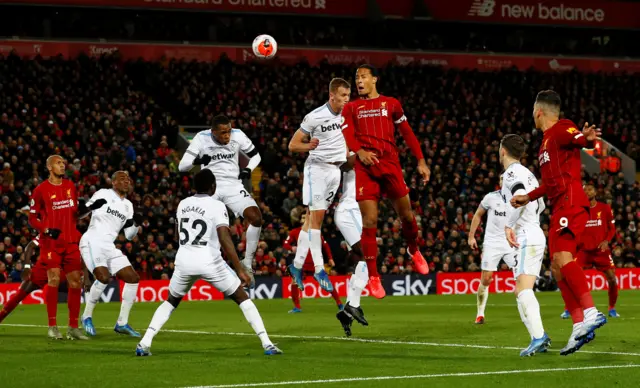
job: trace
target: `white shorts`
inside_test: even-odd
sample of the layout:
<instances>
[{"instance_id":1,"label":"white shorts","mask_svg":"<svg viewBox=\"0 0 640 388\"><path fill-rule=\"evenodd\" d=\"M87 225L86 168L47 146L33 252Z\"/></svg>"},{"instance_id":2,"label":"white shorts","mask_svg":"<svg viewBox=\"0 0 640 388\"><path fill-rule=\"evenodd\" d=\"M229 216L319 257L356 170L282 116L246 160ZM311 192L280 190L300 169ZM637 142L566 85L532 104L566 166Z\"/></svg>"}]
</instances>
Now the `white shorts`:
<instances>
[{"instance_id":1,"label":"white shorts","mask_svg":"<svg viewBox=\"0 0 640 388\"><path fill-rule=\"evenodd\" d=\"M242 216L246 208L253 207L257 207L257 203L239 180L218 180L216 186L216 191L213 196L213 198L222 202L233 212L236 217Z\"/></svg>"},{"instance_id":2,"label":"white shorts","mask_svg":"<svg viewBox=\"0 0 640 388\"><path fill-rule=\"evenodd\" d=\"M223 260L220 264L211 264L199 267L183 268L177 265L170 280L169 287L169 292L175 297L183 297L188 293L195 282L200 279L204 280L221 292L226 296L233 294L240 286L241 282L236 273L226 264Z\"/></svg>"},{"instance_id":3,"label":"white shorts","mask_svg":"<svg viewBox=\"0 0 640 388\"><path fill-rule=\"evenodd\" d=\"M343 208L339 205L336 209L334 216L336 226L350 247L351 247L360 241L362 232L362 216L359 208Z\"/></svg>"},{"instance_id":4,"label":"white shorts","mask_svg":"<svg viewBox=\"0 0 640 388\"><path fill-rule=\"evenodd\" d=\"M303 204L311 210L327 210L332 203L340 185L341 173L339 166L327 163L307 162L304 167Z\"/></svg>"},{"instance_id":5,"label":"white shorts","mask_svg":"<svg viewBox=\"0 0 640 388\"><path fill-rule=\"evenodd\" d=\"M518 237L518 242L521 246L516 250L515 263L513 267L514 279L521 275L530 275L538 277L540 273L544 255L546 244L528 245L525 237Z\"/></svg>"},{"instance_id":6,"label":"white shorts","mask_svg":"<svg viewBox=\"0 0 640 388\"><path fill-rule=\"evenodd\" d=\"M91 242L89 237L85 239L84 236L80 242L79 247L83 261L90 272L93 273L96 267L106 267L111 275L114 275L124 268L132 266L128 259L121 251L117 249L113 243L95 241Z\"/></svg>"},{"instance_id":7,"label":"white shorts","mask_svg":"<svg viewBox=\"0 0 640 388\"><path fill-rule=\"evenodd\" d=\"M510 268L514 268L515 264L515 257L516 253L515 249L513 249L502 247L494 247L486 245L483 248L481 264L481 269L484 271L496 271L502 259Z\"/></svg>"}]
</instances>

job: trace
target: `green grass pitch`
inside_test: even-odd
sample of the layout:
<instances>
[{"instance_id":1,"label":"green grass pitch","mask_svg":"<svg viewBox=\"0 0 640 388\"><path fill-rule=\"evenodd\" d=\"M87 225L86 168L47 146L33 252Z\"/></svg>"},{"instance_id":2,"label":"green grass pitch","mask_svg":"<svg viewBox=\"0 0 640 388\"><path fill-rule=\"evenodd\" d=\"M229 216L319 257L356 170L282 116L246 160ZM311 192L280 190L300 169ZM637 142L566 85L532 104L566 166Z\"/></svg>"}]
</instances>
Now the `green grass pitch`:
<instances>
[{"instance_id":1,"label":"green grass pitch","mask_svg":"<svg viewBox=\"0 0 640 388\"><path fill-rule=\"evenodd\" d=\"M273 357L264 356L259 342L236 305L230 301L208 302L184 302L174 313L162 332L156 336L152 349L153 356L146 358L135 357L136 339L118 335L112 331L119 309L119 303L97 305L94 318L99 335L87 342L55 341L46 339L46 314L44 306L19 306L0 328L0 387L93 387L97 388L227 386L274 386L409 387L571 387L640 387L640 292L629 291L620 293L618 310L623 318L613 319L597 333L597 339L574 355L562 358L557 351L565 345L571 329L571 322L558 318L563 308L559 293L538 293L545 327L552 340L551 352L521 359L518 350L528 345L528 336L516 310L514 295L489 295L485 325L475 326L475 296L389 297L381 301L363 297L363 306L371 326L363 327L354 322L352 340L346 340L335 316L335 306L331 300L303 300L303 314L287 315L292 303L288 300L256 300L269 334L286 354ZM130 324L143 333L158 304L144 303L133 306ZM604 311L607 303L606 292L595 293L596 304ZM59 323L66 323L66 305L59 305Z\"/></svg>"}]
</instances>

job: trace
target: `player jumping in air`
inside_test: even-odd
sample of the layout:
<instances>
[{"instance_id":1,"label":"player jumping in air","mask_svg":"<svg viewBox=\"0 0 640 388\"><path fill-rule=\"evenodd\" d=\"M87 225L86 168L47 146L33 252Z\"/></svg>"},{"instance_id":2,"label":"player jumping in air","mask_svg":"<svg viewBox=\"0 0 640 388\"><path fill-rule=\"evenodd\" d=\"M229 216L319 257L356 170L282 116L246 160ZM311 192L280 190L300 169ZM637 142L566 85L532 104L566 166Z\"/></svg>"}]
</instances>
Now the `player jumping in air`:
<instances>
[{"instance_id":1,"label":"player jumping in air","mask_svg":"<svg viewBox=\"0 0 640 388\"><path fill-rule=\"evenodd\" d=\"M578 251L578 245L588 219L590 203L582 187L580 149L592 147L599 133L594 126L589 126L586 122L581 132L571 120L559 119L561 102L560 96L554 91L548 90L538 93L533 109L534 125L544 133L538 157L542 180L542 185L526 194L514 196L511 200L512 206L518 208L547 195L552 205L549 230L549 252L552 261L551 268L574 324L568 343L561 351L561 355L567 355L575 352L594 338L595 330L607 323L606 316L598 311L594 304L584 272L574 259Z\"/></svg>"},{"instance_id":2,"label":"player jumping in air","mask_svg":"<svg viewBox=\"0 0 640 388\"><path fill-rule=\"evenodd\" d=\"M249 222L246 234L246 249L243 263L253 283L252 263L258 246L263 219L257 204L250 194L245 188L242 181L251 177L252 170L260 164L261 158L257 150L250 140L241 130L232 128L230 121L226 116L219 115L212 119L212 126L210 130L201 131L194 137L179 164L179 170L183 172L189 171L194 166L198 165L211 170L216 176L218 183L218 188L214 198L222 202L233 211L236 217L241 216ZM246 167L240 171L239 164L239 151L250 158Z\"/></svg>"},{"instance_id":3,"label":"player jumping in air","mask_svg":"<svg viewBox=\"0 0 640 388\"><path fill-rule=\"evenodd\" d=\"M78 327L78 320L81 300L82 284L82 261L78 244L80 235L76 227L78 217L90 210L83 206L79 206L75 186L72 182L63 178L66 166L64 159L58 155L53 155L47 159L46 164L49 174L49 178L34 189L31 197L29 221L30 225L40 233L40 261L47 268L48 285L46 299L48 318L48 337L56 339L62 339L57 323L58 289L60 282L61 270L66 274L68 289L69 328L67 334L67 339L88 339Z\"/></svg>"},{"instance_id":4,"label":"player jumping in air","mask_svg":"<svg viewBox=\"0 0 640 388\"><path fill-rule=\"evenodd\" d=\"M529 333L531 340L530 345L520 353L520 356L532 356L538 352L545 352L552 342L544 330L541 317L540 307L533 289L541 270L543 258L546 246L545 236L540 225L540 214L545 210L545 205L542 199L532 201L527 205L514 210L509 203L513 195L522 195L539 187L538 181L530 170L518 162L524 155L526 147L524 141L519 135L509 134L504 136L501 142L499 152L500 161L504 169L501 191L502 196L508 205L507 220L504 230L509 245L517 249L514 256L515 264L512 268L516 282L516 291L517 305L521 318Z\"/></svg>"},{"instance_id":5,"label":"player jumping in air","mask_svg":"<svg viewBox=\"0 0 640 388\"><path fill-rule=\"evenodd\" d=\"M303 263L302 272L310 275L315 274L315 270L314 261L312 260L311 253L307 244L306 249L302 249L298 246L296 249L296 254L295 259L298 260L302 256ZM303 226L291 230L283 246L285 250L292 251L294 245L299 239L301 233L305 227L308 228L309 220L308 214L302 215ZM294 306L294 308L288 312L290 313L298 313L302 312L300 301L303 291L294 280L291 285L291 296ZM332 254L329 246L322 236L321 240L323 249L326 255L327 262L333 261ZM339 310L343 310L343 304L336 288L332 288L331 295L337 305Z\"/></svg>"},{"instance_id":6,"label":"player jumping in air","mask_svg":"<svg viewBox=\"0 0 640 388\"><path fill-rule=\"evenodd\" d=\"M138 288L139 277L131 265L127 257L114 245L114 241L123 228L126 239L131 240L137 235L139 228L134 220L134 209L132 203L125 197L131 191L131 179L126 171L117 171L111 176L113 188L98 190L86 204L93 209L90 224L86 232L80 240L80 250L87 269L93 273L95 280L86 299L86 305L82 318L83 326L87 335L95 337L96 333L92 318L93 311L113 274L124 283L121 308L114 331L121 334L126 334L136 337L141 337L128 323L129 314L135 301Z\"/></svg>"},{"instance_id":7,"label":"player jumping in air","mask_svg":"<svg viewBox=\"0 0 640 388\"><path fill-rule=\"evenodd\" d=\"M309 208L309 225L302 226L304 233L300 233L297 244L301 254L297 254L293 264L289 266L289 271L299 288L304 289L302 281L302 267L307 254L301 255L309 248L315 267L314 277L322 288L330 293L334 289L324 268L324 262L322 254L322 244L321 229L325 214L338 191L340 185L341 173L340 166L346 162L347 150L341 127L342 121L341 111L349 100L350 92L350 84L342 78L333 78L329 86L329 101L305 116L298 130L290 141L289 150L296 153L309 153L304 169L303 203Z\"/></svg>"},{"instance_id":8,"label":"player jumping in air","mask_svg":"<svg viewBox=\"0 0 640 388\"><path fill-rule=\"evenodd\" d=\"M614 237L616 232L615 225L615 219L611 207L607 204L596 201L596 188L592 185L587 185L583 188L590 202L589 217L583 234L581 240L581 248L577 255L577 262L584 269L589 269L593 267L604 273L608 283L609 311L609 317L617 318L619 315L615 308L618 296L618 286L615 274L615 265L611 257L611 253L609 243ZM565 320L571 316L567 309L561 316Z\"/></svg>"},{"instance_id":9,"label":"player jumping in air","mask_svg":"<svg viewBox=\"0 0 640 388\"><path fill-rule=\"evenodd\" d=\"M179 247L175 262L175 271L170 281L168 299L158 307L144 336L136 348L136 355L141 356L149 356L153 338L158 333L196 281L202 278L238 304L245 317L261 341L265 355L275 355L283 353L270 340L256 306L250 299L243 287L251 281L235 250L229 227L229 221L225 205L213 197L216 190L216 179L212 171L204 168L194 176L194 184L197 194L181 201L177 210L177 219L180 236ZM234 273L221 256L221 247L227 259L233 264Z\"/></svg>"},{"instance_id":10,"label":"player jumping in air","mask_svg":"<svg viewBox=\"0 0 640 388\"><path fill-rule=\"evenodd\" d=\"M395 131L397 127L418 163L417 171L426 184L430 174L417 139L408 123L400 102L394 98L380 95L377 90L378 75L376 69L369 65L361 65L356 72L356 83L359 99L346 104L342 113L344 119L343 132L348 148L357 154L355 166L356 184L356 197L362 214L363 224L361 243L363 254L368 268L370 289L373 296L382 299L385 295L377 268L378 247L376 242L379 201L384 194L391 200L396 211L402 220L402 233L405 240L415 268L421 274L428 274L429 268L417 245L418 228L409 197L409 189L405 182L398 155L398 150L395 140Z\"/></svg>"},{"instance_id":11,"label":"player jumping in air","mask_svg":"<svg viewBox=\"0 0 640 388\"><path fill-rule=\"evenodd\" d=\"M484 236L482 249L481 274L481 282L478 287L477 296L477 314L475 324L484 324L485 320L485 310L489 294L489 287L491 283L493 274L502 260L512 269L515 263L514 258L515 250L509 244L505 237L504 230L507 218L507 206L499 190L486 194L477 209L472 220L468 240L469 246L473 249L478 249L478 244L475 238L475 234L483 216L487 213L487 221ZM499 182L502 187L502 175Z\"/></svg>"}]
</instances>

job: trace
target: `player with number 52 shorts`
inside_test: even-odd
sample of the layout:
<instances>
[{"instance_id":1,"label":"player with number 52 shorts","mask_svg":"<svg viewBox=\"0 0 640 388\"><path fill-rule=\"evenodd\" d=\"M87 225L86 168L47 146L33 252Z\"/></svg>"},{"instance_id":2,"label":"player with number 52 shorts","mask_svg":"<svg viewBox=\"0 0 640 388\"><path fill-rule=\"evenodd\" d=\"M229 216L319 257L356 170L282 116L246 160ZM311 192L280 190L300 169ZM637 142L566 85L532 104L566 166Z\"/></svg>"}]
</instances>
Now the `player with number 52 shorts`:
<instances>
[{"instance_id":1,"label":"player with number 52 shorts","mask_svg":"<svg viewBox=\"0 0 640 388\"><path fill-rule=\"evenodd\" d=\"M243 180L250 178L253 169L259 165L261 158L257 150L246 134L239 129L232 128L230 120L226 116L218 115L212 119L211 129L201 131L194 137L182 158L179 164L179 170L185 172L190 170L197 165L211 170L215 175L218 182L218 186L214 198L222 202L233 212L236 217L241 216L249 223L246 233L246 249L243 264L253 281L252 264L258 245L263 219L256 202L243 184ZM239 166L239 152L250 158L246 167L241 170Z\"/></svg>"},{"instance_id":2,"label":"player with number 52 shorts","mask_svg":"<svg viewBox=\"0 0 640 388\"><path fill-rule=\"evenodd\" d=\"M561 98L557 92L549 90L539 92L533 109L536 128L543 130L542 143L538 154L542 183L539 187L523 195L515 195L511 200L513 207L520 207L547 195L552 207L549 229L549 251L552 262L552 271L574 323L573 330L566 347L561 350L561 355L567 355L575 352L594 337L596 329L604 325L607 321L606 317L595 308L586 277L581 267L573 260L576 256L580 239L588 219L589 201L582 187L581 170L581 148L592 148L599 132L594 126L590 126L586 122L581 132L571 120L560 119Z\"/></svg>"}]
</instances>

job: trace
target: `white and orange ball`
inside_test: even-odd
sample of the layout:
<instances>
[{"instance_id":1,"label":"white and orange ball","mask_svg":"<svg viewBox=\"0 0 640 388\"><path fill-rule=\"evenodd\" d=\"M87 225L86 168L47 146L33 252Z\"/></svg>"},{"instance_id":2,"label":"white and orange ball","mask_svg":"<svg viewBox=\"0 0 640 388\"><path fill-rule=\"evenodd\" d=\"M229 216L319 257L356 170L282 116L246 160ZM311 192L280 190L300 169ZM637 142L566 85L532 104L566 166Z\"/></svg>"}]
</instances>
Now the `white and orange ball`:
<instances>
[{"instance_id":1,"label":"white and orange ball","mask_svg":"<svg viewBox=\"0 0 640 388\"><path fill-rule=\"evenodd\" d=\"M269 35L263 34L255 38L253 42L252 47L254 55L258 58L265 59L269 59L273 58L276 54L277 50L277 43L273 37Z\"/></svg>"}]
</instances>

